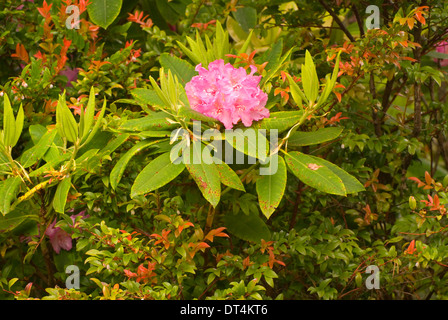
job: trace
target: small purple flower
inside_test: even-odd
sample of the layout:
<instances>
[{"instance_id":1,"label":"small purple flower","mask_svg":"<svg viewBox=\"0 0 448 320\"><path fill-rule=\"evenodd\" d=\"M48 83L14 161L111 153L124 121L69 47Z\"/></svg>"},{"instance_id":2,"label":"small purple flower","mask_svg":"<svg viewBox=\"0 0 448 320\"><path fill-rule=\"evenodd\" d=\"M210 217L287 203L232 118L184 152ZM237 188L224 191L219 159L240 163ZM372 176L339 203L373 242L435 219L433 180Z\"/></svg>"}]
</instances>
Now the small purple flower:
<instances>
[{"instance_id":1,"label":"small purple flower","mask_svg":"<svg viewBox=\"0 0 448 320\"><path fill-rule=\"evenodd\" d=\"M53 223L47 228L46 233L46 234L49 238L53 248L56 253L59 254L61 249L61 248L67 251L71 250L72 248L72 239L70 235L65 231L59 227L56 228L54 227L56 223L56 218Z\"/></svg>"},{"instance_id":2,"label":"small purple flower","mask_svg":"<svg viewBox=\"0 0 448 320\"><path fill-rule=\"evenodd\" d=\"M72 248L72 240L71 235L64 230L59 227L55 228L56 222L56 218L51 225L47 229L45 234L49 237L50 241L55 252L59 255L61 248L69 252ZM75 227L75 223L76 217L80 216L83 218L89 218L85 214L85 210L84 210L75 215L71 215L70 218L72 219L73 223L72 227Z\"/></svg>"},{"instance_id":3,"label":"small purple flower","mask_svg":"<svg viewBox=\"0 0 448 320\"><path fill-rule=\"evenodd\" d=\"M72 86L71 82L76 81L78 76L78 70L77 68L73 69L66 67L62 71L61 70L59 74L67 77L68 79L68 81L66 87L72 87Z\"/></svg>"}]
</instances>

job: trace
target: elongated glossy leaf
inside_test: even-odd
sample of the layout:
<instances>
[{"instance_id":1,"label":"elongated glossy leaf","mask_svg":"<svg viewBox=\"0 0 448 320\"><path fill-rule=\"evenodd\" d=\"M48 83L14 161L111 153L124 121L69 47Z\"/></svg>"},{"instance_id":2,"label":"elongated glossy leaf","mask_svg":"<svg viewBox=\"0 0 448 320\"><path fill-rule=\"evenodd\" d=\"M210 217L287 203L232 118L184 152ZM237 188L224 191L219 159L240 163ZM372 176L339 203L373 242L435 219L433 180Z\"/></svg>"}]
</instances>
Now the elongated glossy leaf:
<instances>
[{"instance_id":1,"label":"elongated glossy leaf","mask_svg":"<svg viewBox=\"0 0 448 320\"><path fill-rule=\"evenodd\" d=\"M170 119L169 115L163 112L155 112L141 118L128 120L123 123L118 129L131 132L141 131L164 130L171 129L175 129L180 125L171 123L166 119L168 118Z\"/></svg>"},{"instance_id":2,"label":"elongated glossy leaf","mask_svg":"<svg viewBox=\"0 0 448 320\"><path fill-rule=\"evenodd\" d=\"M290 86L290 91L294 101L299 108L303 109L303 102L304 100L306 104L308 101L305 95L299 86L289 74L287 76Z\"/></svg>"},{"instance_id":3,"label":"elongated glossy leaf","mask_svg":"<svg viewBox=\"0 0 448 320\"><path fill-rule=\"evenodd\" d=\"M183 154L184 163L191 176L198 186L203 195L206 200L216 207L220 200L221 192L221 181L220 176L215 164L212 162L208 164L204 160L202 156L203 145L199 141L192 144L190 148L185 148Z\"/></svg>"},{"instance_id":4,"label":"elongated glossy leaf","mask_svg":"<svg viewBox=\"0 0 448 320\"><path fill-rule=\"evenodd\" d=\"M178 110L178 116L184 117L189 120L195 120L199 121L212 122L212 123L217 122L217 120L213 118L206 116L201 113L194 110L187 106L180 106Z\"/></svg>"},{"instance_id":5,"label":"elongated glossy leaf","mask_svg":"<svg viewBox=\"0 0 448 320\"><path fill-rule=\"evenodd\" d=\"M314 63L311 55L307 49L305 56L305 63L302 67L302 82L305 95L309 101L314 102L316 101L318 94L319 86L319 82Z\"/></svg>"},{"instance_id":6,"label":"elongated glossy leaf","mask_svg":"<svg viewBox=\"0 0 448 320\"><path fill-rule=\"evenodd\" d=\"M0 233L5 233L14 229L18 227L19 225L28 220L34 220L38 221L39 219L38 215L32 214L24 214L24 212L17 210L13 210L7 215L6 216L0 215Z\"/></svg>"},{"instance_id":7,"label":"elongated glossy leaf","mask_svg":"<svg viewBox=\"0 0 448 320\"><path fill-rule=\"evenodd\" d=\"M136 144L123 155L118 161L112 170L110 176L110 183L112 188L115 189L120 181L124 171L127 165L134 155L146 148L158 142L156 141L141 141Z\"/></svg>"},{"instance_id":8,"label":"elongated glossy leaf","mask_svg":"<svg viewBox=\"0 0 448 320\"><path fill-rule=\"evenodd\" d=\"M146 130L148 131L143 131L138 133L137 135L143 138L154 138L152 137L160 138L164 137L169 138L172 133L172 131L164 130Z\"/></svg>"},{"instance_id":9,"label":"elongated glossy leaf","mask_svg":"<svg viewBox=\"0 0 448 320\"><path fill-rule=\"evenodd\" d=\"M53 142L50 147L44 155L43 158L46 162L49 162L59 157L62 153L62 152L59 147L63 146L63 142L60 136L56 133L56 135ZM38 144L41 138L48 132L47 128L41 125L37 124L38 125L30 125L29 128L29 132L34 145Z\"/></svg>"},{"instance_id":10,"label":"elongated glossy leaf","mask_svg":"<svg viewBox=\"0 0 448 320\"><path fill-rule=\"evenodd\" d=\"M340 51L337 56L334 68L331 76L331 78L329 74L326 75L326 80L327 78L321 97L319 98L318 105L324 104L330 94L334 88L338 76L339 68L340 57L341 51Z\"/></svg>"},{"instance_id":11,"label":"elongated glossy leaf","mask_svg":"<svg viewBox=\"0 0 448 320\"><path fill-rule=\"evenodd\" d=\"M64 213L65 211L65 207L67 199L68 193L71 187L71 176L67 176L61 181L59 183L56 190L53 201L53 207L56 212L60 213Z\"/></svg>"},{"instance_id":12,"label":"elongated glossy leaf","mask_svg":"<svg viewBox=\"0 0 448 320\"><path fill-rule=\"evenodd\" d=\"M260 82L259 87L263 88L266 83L273 77L277 74L283 65L290 57L294 49L295 48L291 48L286 54L282 56L280 60L270 68L266 75L264 76Z\"/></svg>"},{"instance_id":13,"label":"elongated glossy leaf","mask_svg":"<svg viewBox=\"0 0 448 320\"><path fill-rule=\"evenodd\" d=\"M280 60L283 49L283 39L280 38L272 47L271 49L264 54L262 62L263 61L264 61L268 62L265 68L265 70L269 70L279 62Z\"/></svg>"},{"instance_id":14,"label":"elongated glossy leaf","mask_svg":"<svg viewBox=\"0 0 448 320\"><path fill-rule=\"evenodd\" d=\"M163 53L160 57L160 63L163 68L168 69L177 77L179 81L183 86L190 81L192 77L196 75L195 69L190 63L175 56L170 55L167 53Z\"/></svg>"},{"instance_id":15,"label":"elongated glossy leaf","mask_svg":"<svg viewBox=\"0 0 448 320\"><path fill-rule=\"evenodd\" d=\"M342 133L343 129L342 127L330 127L326 128L322 128L315 131L309 132L302 132L296 131L289 137L288 142L288 146L303 146L314 145L333 140L335 139Z\"/></svg>"},{"instance_id":16,"label":"elongated glossy leaf","mask_svg":"<svg viewBox=\"0 0 448 320\"><path fill-rule=\"evenodd\" d=\"M251 157L261 159L259 160L265 161L266 158L269 151L269 142L263 134L252 128L243 129L225 130L225 140L237 150Z\"/></svg>"},{"instance_id":17,"label":"elongated glossy leaf","mask_svg":"<svg viewBox=\"0 0 448 320\"><path fill-rule=\"evenodd\" d=\"M5 215L10 212L12 200L16 197L19 187L21 183L21 178L17 176L13 176L15 177L10 177L0 183L0 212L4 215Z\"/></svg>"},{"instance_id":18,"label":"elongated glossy leaf","mask_svg":"<svg viewBox=\"0 0 448 320\"><path fill-rule=\"evenodd\" d=\"M21 155L20 160L21 163L24 168L28 168L34 164L39 160L44 157L45 154L51 146L58 131L54 130L50 132L47 131L41 138L36 145L27 150Z\"/></svg>"},{"instance_id":19,"label":"elongated glossy leaf","mask_svg":"<svg viewBox=\"0 0 448 320\"><path fill-rule=\"evenodd\" d=\"M109 141L105 147L101 149L101 151L97 154L101 157L108 155L109 155L113 152L119 147L126 141L127 141L130 136L130 134L126 133L121 133L123 134L118 134L116 137Z\"/></svg>"},{"instance_id":20,"label":"elongated glossy leaf","mask_svg":"<svg viewBox=\"0 0 448 320\"><path fill-rule=\"evenodd\" d=\"M224 31L224 29L218 19L216 22L216 33L214 41L214 46L215 58L218 59L223 59L226 63L228 58L225 55L230 52L229 49L229 39L228 30Z\"/></svg>"},{"instance_id":21,"label":"elongated glossy leaf","mask_svg":"<svg viewBox=\"0 0 448 320\"><path fill-rule=\"evenodd\" d=\"M53 169L64 161L66 161L70 159L71 155L70 153L66 153L59 155L56 157L50 159L46 164L31 172L29 174L30 177L36 177L42 174L46 171L52 170Z\"/></svg>"},{"instance_id":22,"label":"elongated glossy leaf","mask_svg":"<svg viewBox=\"0 0 448 320\"><path fill-rule=\"evenodd\" d=\"M90 4L87 8L91 21L95 24L105 29L116 19L120 12L122 4L122 0L90 0Z\"/></svg>"},{"instance_id":23,"label":"elongated glossy leaf","mask_svg":"<svg viewBox=\"0 0 448 320\"><path fill-rule=\"evenodd\" d=\"M138 103L146 105L164 107L165 103L160 99L156 91L155 90L140 88L139 88L132 90L131 93L134 98Z\"/></svg>"},{"instance_id":24,"label":"elongated glossy leaf","mask_svg":"<svg viewBox=\"0 0 448 320\"><path fill-rule=\"evenodd\" d=\"M144 194L152 191L164 186L175 178L185 169L185 165L182 163L175 164L171 162L170 157L170 153L166 152L150 162L139 174L136 179L131 189L131 197Z\"/></svg>"},{"instance_id":25,"label":"elongated glossy leaf","mask_svg":"<svg viewBox=\"0 0 448 320\"><path fill-rule=\"evenodd\" d=\"M59 99L56 110L56 124L58 131L62 137L64 137L71 142L75 142L78 136L78 125L73 115L68 107L67 107L65 99L65 93Z\"/></svg>"},{"instance_id":26,"label":"elongated glossy leaf","mask_svg":"<svg viewBox=\"0 0 448 320\"><path fill-rule=\"evenodd\" d=\"M178 45L184 53L188 56L195 65L201 63L201 57L196 50L191 50L188 48L182 43L178 41L177 42ZM191 45L192 41L194 44L194 40L187 36L187 41L189 41L191 47Z\"/></svg>"},{"instance_id":27,"label":"elongated glossy leaf","mask_svg":"<svg viewBox=\"0 0 448 320\"><path fill-rule=\"evenodd\" d=\"M85 112L85 114L84 119L85 119L82 131L82 133L81 137L84 138L89 132L93 124L95 111L95 92L93 87L91 87L89 98Z\"/></svg>"},{"instance_id":28,"label":"elongated glossy leaf","mask_svg":"<svg viewBox=\"0 0 448 320\"><path fill-rule=\"evenodd\" d=\"M336 165L330 162L320 158L314 156L310 156L316 164L319 165L325 166L338 176L342 181L345 187L347 194L360 192L365 191L365 187L353 176L348 173L344 170Z\"/></svg>"},{"instance_id":29,"label":"elongated glossy leaf","mask_svg":"<svg viewBox=\"0 0 448 320\"><path fill-rule=\"evenodd\" d=\"M101 110L97 118L94 126L90 132L83 137L82 142L84 145L90 142L96 134L99 129L106 110L106 106L107 102L105 98L103 104L103 105Z\"/></svg>"},{"instance_id":30,"label":"elongated glossy leaf","mask_svg":"<svg viewBox=\"0 0 448 320\"><path fill-rule=\"evenodd\" d=\"M24 121L24 111L22 106L21 104L18 112L17 117L15 121L15 136L11 146L15 146L17 143L19 139L22 132Z\"/></svg>"},{"instance_id":31,"label":"elongated glossy leaf","mask_svg":"<svg viewBox=\"0 0 448 320\"><path fill-rule=\"evenodd\" d=\"M5 146L13 146L13 142L15 141L15 137L16 123L15 119L8 95L6 93L4 96L3 124L3 141Z\"/></svg>"},{"instance_id":32,"label":"elongated glossy leaf","mask_svg":"<svg viewBox=\"0 0 448 320\"><path fill-rule=\"evenodd\" d=\"M224 224L228 231L238 237L244 240L257 243L263 239L266 241L270 240L271 236L269 229L263 220L257 215L253 213L249 213L248 216L241 211L236 214L229 213L224 216Z\"/></svg>"},{"instance_id":33,"label":"elongated glossy leaf","mask_svg":"<svg viewBox=\"0 0 448 320\"><path fill-rule=\"evenodd\" d=\"M277 168L271 165L271 172L265 175L261 175L256 181L256 189L261 210L268 220L278 206L283 197L286 186L287 176L287 172L286 165L282 157L278 156L278 153L270 157L277 157ZM276 169L276 172L272 171ZM270 166L266 166L267 168Z\"/></svg>"},{"instance_id":34,"label":"elongated glossy leaf","mask_svg":"<svg viewBox=\"0 0 448 320\"><path fill-rule=\"evenodd\" d=\"M282 111L278 112L274 112L270 114L269 118L266 118L259 121L253 122L252 127L258 129L265 129L269 130L273 129L277 129L279 134L287 130L295 124L303 116L303 111Z\"/></svg>"},{"instance_id":35,"label":"elongated glossy leaf","mask_svg":"<svg viewBox=\"0 0 448 320\"><path fill-rule=\"evenodd\" d=\"M285 160L292 173L304 183L318 190L331 194L341 195L346 196L346 189L341 179L331 170L325 166L321 166L317 164L314 158L299 152L293 151L285 154Z\"/></svg>"},{"instance_id":36,"label":"elongated glossy leaf","mask_svg":"<svg viewBox=\"0 0 448 320\"><path fill-rule=\"evenodd\" d=\"M215 164L222 183L227 186L237 190L244 191L245 191L244 185L242 183L238 175L224 162L223 162L219 164Z\"/></svg>"}]
</instances>

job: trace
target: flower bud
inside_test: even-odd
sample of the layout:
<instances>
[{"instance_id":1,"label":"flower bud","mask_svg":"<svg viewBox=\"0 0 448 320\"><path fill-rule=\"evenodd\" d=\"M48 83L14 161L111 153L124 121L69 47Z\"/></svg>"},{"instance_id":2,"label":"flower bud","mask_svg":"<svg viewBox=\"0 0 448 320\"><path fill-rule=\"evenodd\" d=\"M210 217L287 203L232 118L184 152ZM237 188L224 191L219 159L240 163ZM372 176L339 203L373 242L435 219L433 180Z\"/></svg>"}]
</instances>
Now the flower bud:
<instances>
[{"instance_id":1,"label":"flower bud","mask_svg":"<svg viewBox=\"0 0 448 320\"><path fill-rule=\"evenodd\" d=\"M415 198L412 196L410 196L409 199L409 208L410 206L411 210L415 210L417 205L416 202Z\"/></svg>"}]
</instances>

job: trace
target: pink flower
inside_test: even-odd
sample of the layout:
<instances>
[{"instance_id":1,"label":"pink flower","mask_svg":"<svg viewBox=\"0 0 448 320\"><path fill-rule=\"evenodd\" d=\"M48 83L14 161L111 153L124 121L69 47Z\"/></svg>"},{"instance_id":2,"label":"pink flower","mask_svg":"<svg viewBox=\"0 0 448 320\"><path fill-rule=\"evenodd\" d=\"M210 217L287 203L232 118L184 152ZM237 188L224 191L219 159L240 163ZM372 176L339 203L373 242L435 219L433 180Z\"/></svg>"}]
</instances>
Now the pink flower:
<instances>
[{"instance_id":1,"label":"pink flower","mask_svg":"<svg viewBox=\"0 0 448 320\"><path fill-rule=\"evenodd\" d=\"M56 223L56 218L53 223L48 227L46 231L46 235L50 238L50 243L51 243L54 250L57 254L59 254L61 248L67 251L71 250L72 248L72 239L70 235L65 231L59 227L56 228L54 227Z\"/></svg>"},{"instance_id":2,"label":"pink flower","mask_svg":"<svg viewBox=\"0 0 448 320\"><path fill-rule=\"evenodd\" d=\"M47 229L45 234L49 237L50 241L55 252L59 254L61 248L69 252L72 248L72 240L71 235L64 230L59 227L55 228L56 218L51 225ZM73 228L75 224L76 217L80 216L84 218L90 217L85 215L85 209L77 214L69 216L73 222Z\"/></svg>"},{"instance_id":3,"label":"pink flower","mask_svg":"<svg viewBox=\"0 0 448 320\"><path fill-rule=\"evenodd\" d=\"M443 53L448 54L448 42L446 41L441 41L436 48L436 51L440 53ZM434 59L435 62L439 62L442 67L448 66L448 59Z\"/></svg>"},{"instance_id":4,"label":"pink flower","mask_svg":"<svg viewBox=\"0 0 448 320\"><path fill-rule=\"evenodd\" d=\"M267 94L262 91L258 85L262 76L254 76L257 67L251 66L251 72L249 76L243 67L238 68L234 68L230 63L224 64L224 60L220 59L210 63L207 70L200 64L196 66L195 70L199 72L199 75L193 77L189 83L185 86L186 92L191 108L209 117L215 118L223 123L226 129L230 129L241 120L245 127L250 127L254 121L269 117L269 110L265 107L267 100Z\"/></svg>"}]
</instances>

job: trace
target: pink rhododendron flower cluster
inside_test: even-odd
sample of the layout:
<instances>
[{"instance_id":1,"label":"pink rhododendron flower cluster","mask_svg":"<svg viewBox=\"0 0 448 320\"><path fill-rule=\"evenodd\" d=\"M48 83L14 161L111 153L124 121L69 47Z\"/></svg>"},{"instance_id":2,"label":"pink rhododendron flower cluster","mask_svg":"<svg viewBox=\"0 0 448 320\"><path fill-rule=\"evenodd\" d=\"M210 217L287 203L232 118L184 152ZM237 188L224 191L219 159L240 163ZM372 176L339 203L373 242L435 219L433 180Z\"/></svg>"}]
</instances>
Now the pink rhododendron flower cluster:
<instances>
[{"instance_id":1,"label":"pink rhododendron flower cluster","mask_svg":"<svg viewBox=\"0 0 448 320\"><path fill-rule=\"evenodd\" d=\"M267 94L262 91L258 85L262 76L254 76L257 67L251 66L251 73L249 75L243 67L235 68L229 63L224 64L224 60L220 59L209 63L208 70L200 64L194 69L200 74L193 77L190 82L185 85L186 92L191 108L207 116L218 120L222 122L226 129L230 129L241 120L245 127L251 126L253 121L259 120L269 117L269 110L265 107L267 100Z\"/></svg>"}]
</instances>

